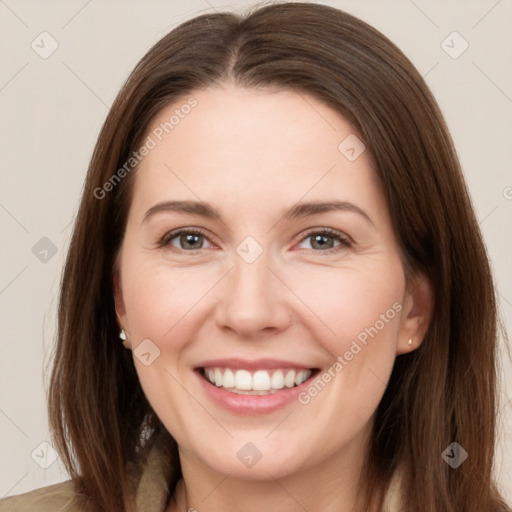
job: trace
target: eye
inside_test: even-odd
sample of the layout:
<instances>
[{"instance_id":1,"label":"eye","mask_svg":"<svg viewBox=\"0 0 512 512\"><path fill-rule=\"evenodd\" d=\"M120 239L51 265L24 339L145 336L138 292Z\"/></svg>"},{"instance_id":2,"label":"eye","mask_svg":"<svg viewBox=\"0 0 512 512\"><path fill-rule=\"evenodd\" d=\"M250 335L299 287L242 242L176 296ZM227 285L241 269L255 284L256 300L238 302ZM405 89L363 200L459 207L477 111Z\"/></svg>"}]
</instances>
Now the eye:
<instances>
[{"instance_id":1,"label":"eye","mask_svg":"<svg viewBox=\"0 0 512 512\"><path fill-rule=\"evenodd\" d=\"M205 233L198 229L179 229L181 230L174 231L167 234L163 237L159 244L161 246L170 246L179 250L183 250L188 252L204 249L203 243L208 240Z\"/></svg>"},{"instance_id":2,"label":"eye","mask_svg":"<svg viewBox=\"0 0 512 512\"><path fill-rule=\"evenodd\" d=\"M315 252L333 253L352 246L352 241L340 232L327 228L312 230L303 238L301 244L311 239L311 246ZM338 241L338 245L334 244Z\"/></svg>"},{"instance_id":3,"label":"eye","mask_svg":"<svg viewBox=\"0 0 512 512\"><path fill-rule=\"evenodd\" d=\"M340 251L344 248L348 248L352 246L352 241L345 235L335 230L328 228L322 228L309 231L302 239L301 245L310 239L313 252L331 253ZM178 250L189 252L205 249L204 243L209 241L206 233L199 229L180 229L166 234L159 243L160 247L170 246Z\"/></svg>"}]
</instances>

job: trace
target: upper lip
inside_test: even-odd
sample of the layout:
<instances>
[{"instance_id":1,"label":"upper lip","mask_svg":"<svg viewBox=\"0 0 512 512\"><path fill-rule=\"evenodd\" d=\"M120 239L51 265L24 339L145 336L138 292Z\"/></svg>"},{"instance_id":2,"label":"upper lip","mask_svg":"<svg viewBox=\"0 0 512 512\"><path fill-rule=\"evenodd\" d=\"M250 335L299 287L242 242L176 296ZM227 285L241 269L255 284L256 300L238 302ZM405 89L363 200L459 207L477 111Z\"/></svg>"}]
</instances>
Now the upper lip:
<instances>
[{"instance_id":1,"label":"upper lip","mask_svg":"<svg viewBox=\"0 0 512 512\"><path fill-rule=\"evenodd\" d=\"M209 368L220 367L236 369L256 370L260 369L265 370L287 368L310 369L315 368L310 365L306 365L296 362L270 358L263 358L251 360L236 358L223 358L221 359L217 359L204 361L198 364L195 368Z\"/></svg>"}]
</instances>

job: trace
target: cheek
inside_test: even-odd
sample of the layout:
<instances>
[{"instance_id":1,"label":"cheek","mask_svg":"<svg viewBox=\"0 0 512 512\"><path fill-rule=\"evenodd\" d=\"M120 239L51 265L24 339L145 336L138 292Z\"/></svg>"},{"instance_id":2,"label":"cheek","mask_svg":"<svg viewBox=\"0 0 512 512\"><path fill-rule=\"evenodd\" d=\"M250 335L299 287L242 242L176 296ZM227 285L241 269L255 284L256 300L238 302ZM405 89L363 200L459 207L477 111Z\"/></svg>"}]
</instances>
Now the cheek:
<instances>
[{"instance_id":1,"label":"cheek","mask_svg":"<svg viewBox=\"0 0 512 512\"><path fill-rule=\"evenodd\" d=\"M193 310L207 293L211 286L206 279L198 279L197 269L184 267L172 269L167 265L154 265L147 256L129 260L126 260L126 272L123 276L123 295L125 302L126 310L130 323L130 331L135 338L140 340L146 338L158 340L162 340L171 336L174 340L179 341L180 337L175 336L177 329L183 329L187 324L187 315L193 315Z\"/></svg>"},{"instance_id":2,"label":"cheek","mask_svg":"<svg viewBox=\"0 0 512 512\"><path fill-rule=\"evenodd\" d=\"M323 277L318 272L315 279L303 281L302 296L308 298L307 304L322 321L322 327L316 329L318 340L332 357L332 364L323 371L301 398L300 403L311 406L318 421L329 422L332 416L347 417L352 419L344 426L353 433L368 421L380 402L393 367L396 354L396 344L399 331L403 296L405 285L401 262L388 259L387 265L377 265L373 267L334 269Z\"/></svg>"},{"instance_id":3,"label":"cheek","mask_svg":"<svg viewBox=\"0 0 512 512\"><path fill-rule=\"evenodd\" d=\"M211 287L207 279L197 279L197 269L185 268L171 268L167 265L156 263L146 254L134 251L123 260L123 294L129 326L135 367L144 393L154 409L169 431L180 433L187 430L187 418L174 412L190 406L189 415L201 416L201 410L194 410L194 403L181 383L184 377L180 372L184 349L193 337L197 329L198 312L201 305L200 300ZM146 365L140 353L150 352L150 362ZM150 340L154 345L149 344L144 340ZM139 345L148 348L138 349Z\"/></svg>"},{"instance_id":4,"label":"cheek","mask_svg":"<svg viewBox=\"0 0 512 512\"><path fill-rule=\"evenodd\" d=\"M372 268L368 266L364 268L335 268L325 269L314 273L303 273L296 280L295 290L316 318L316 324L322 326L315 329L332 356L337 356L350 349L353 341L357 340L362 344L374 339L386 340L396 342L405 284L401 264L389 260L384 270L383 265L376 265Z\"/></svg>"}]
</instances>

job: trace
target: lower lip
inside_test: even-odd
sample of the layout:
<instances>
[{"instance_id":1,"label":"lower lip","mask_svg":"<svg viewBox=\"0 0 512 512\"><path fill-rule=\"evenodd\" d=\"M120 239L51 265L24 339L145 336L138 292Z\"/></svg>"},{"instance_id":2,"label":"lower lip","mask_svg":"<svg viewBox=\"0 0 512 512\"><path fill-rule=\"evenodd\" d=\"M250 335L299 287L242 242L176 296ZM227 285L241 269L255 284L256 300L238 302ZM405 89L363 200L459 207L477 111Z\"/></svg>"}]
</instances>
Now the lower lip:
<instances>
[{"instance_id":1,"label":"lower lip","mask_svg":"<svg viewBox=\"0 0 512 512\"><path fill-rule=\"evenodd\" d=\"M280 391L266 395L251 395L239 394L228 391L221 387L218 387L212 384L202 376L202 370L197 370L196 373L207 395L213 402L227 410L236 414L243 415L254 415L269 414L282 408L297 400L298 395L310 385L312 379L316 376L316 371L303 383L292 388L285 388Z\"/></svg>"}]
</instances>

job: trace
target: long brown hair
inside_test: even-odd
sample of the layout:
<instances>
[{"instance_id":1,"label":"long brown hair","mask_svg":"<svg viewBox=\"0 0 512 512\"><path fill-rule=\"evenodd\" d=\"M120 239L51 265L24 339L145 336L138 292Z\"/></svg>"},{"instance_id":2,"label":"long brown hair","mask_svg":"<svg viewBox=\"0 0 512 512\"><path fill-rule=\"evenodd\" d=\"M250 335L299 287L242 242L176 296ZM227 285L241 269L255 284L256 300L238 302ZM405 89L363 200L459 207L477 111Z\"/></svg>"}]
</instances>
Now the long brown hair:
<instances>
[{"instance_id":1,"label":"long brown hair","mask_svg":"<svg viewBox=\"0 0 512 512\"><path fill-rule=\"evenodd\" d=\"M398 48L374 28L344 12L328 6L297 2L270 4L239 15L231 13L204 14L180 25L158 42L136 66L115 101L101 131L90 165L63 275L58 320L58 338L49 391L49 412L54 441L78 492L89 497L92 510L126 510L130 467L141 469L147 449L157 438L164 439L174 471L169 486L171 493L181 473L176 444L152 410L141 389L131 355L119 342L113 295L113 267L124 233L136 168L108 187L104 186L138 148L151 120L162 108L215 83L230 81L242 87L270 87L311 94L346 117L356 128L376 161L406 266L425 273L433 284L435 309L426 337L417 350L397 357L388 386L379 405L364 472L370 507L377 490L385 490L396 467L403 467L404 510L419 512L509 511L498 492L492 476L497 410L497 320L494 288L488 258L453 145L438 105L417 70ZM470 456L458 469L452 469L440 455L455 440Z\"/></svg>"}]
</instances>

